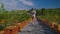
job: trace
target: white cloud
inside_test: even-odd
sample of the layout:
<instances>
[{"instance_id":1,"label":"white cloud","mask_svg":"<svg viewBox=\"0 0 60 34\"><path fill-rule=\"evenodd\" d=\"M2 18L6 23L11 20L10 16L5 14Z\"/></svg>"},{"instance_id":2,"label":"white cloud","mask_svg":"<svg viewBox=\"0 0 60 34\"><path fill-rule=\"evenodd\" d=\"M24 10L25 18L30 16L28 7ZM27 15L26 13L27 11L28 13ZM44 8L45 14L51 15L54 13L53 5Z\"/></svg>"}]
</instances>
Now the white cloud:
<instances>
[{"instance_id":1,"label":"white cloud","mask_svg":"<svg viewBox=\"0 0 60 34\"><path fill-rule=\"evenodd\" d=\"M8 10L12 10L16 8L17 8L17 1L15 0L4 0L3 2L6 9Z\"/></svg>"},{"instance_id":2,"label":"white cloud","mask_svg":"<svg viewBox=\"0 0 60 34\"><path fill-rule=\"evenodd\" d=\"M33 2L28 0L29 1L25 0L3 0L4 5L7 10L11 10L15 9L19 10L19 9L23 10L24 9L28 9L26 8L28 7L24 6L25 5L30 6L34 6ZM0 0L0 5L2 2L2 0ZM24 5L23 6L22 4L23 2ZM19 3L20 1L21 3Z\"/></svg>"},{"instance_id":3,"label":"white cloud","mask_svg":"<svg viewBox=\"0 0 60 34\"><path fill-rule=\"evenodd\" d=\"M21 2L26 5L30 6L34 6L34 3L32 1L22 0L18 0Z\"/></svg>"},{"instance_id":4,"label":"white cloud","mask_svg":"<svg viewBox=\"0 0 60 34\"><path fill-rule=\"evenodd\" d=\"M17 6L17 2L14 0L12 0L8 1L10 0L5 0L4 3L5 7L6 6L16 7Z\"/></svg>"}]
</instances>

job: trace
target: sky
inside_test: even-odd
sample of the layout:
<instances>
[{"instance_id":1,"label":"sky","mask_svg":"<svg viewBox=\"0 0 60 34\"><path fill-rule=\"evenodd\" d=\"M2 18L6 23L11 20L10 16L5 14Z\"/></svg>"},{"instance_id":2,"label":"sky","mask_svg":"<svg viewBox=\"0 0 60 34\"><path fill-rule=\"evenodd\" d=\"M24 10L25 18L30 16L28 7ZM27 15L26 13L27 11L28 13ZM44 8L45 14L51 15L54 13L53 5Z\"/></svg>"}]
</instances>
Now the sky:
<instances>
[{"instance_id":1,"label":"sky","mask_svg":"<svg viewBox=\"0 0 60 34\"><path fill-rule=\"evenodd\" d=\"M25 10L33 8L39 8L37 9L46 8L60 8L60 0L0 0L0 8L2 3L3 3L6 10Z\"/></svg>"}]
</instances>

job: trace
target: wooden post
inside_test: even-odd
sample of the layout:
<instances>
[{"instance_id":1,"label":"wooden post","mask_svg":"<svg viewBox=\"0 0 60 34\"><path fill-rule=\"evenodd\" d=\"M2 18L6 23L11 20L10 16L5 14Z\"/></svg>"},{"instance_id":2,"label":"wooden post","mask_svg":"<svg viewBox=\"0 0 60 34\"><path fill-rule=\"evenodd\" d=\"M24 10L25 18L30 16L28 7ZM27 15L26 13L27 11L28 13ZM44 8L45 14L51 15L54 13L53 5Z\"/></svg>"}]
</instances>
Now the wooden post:
<instances>
[{"instance_id":1,"label":"wooden post","mask_svg":"<svg viewBox=\"0 0 60 34\"><path fill-rule=\"evenodd\" d=\"M55 23L53 21L52 26L53 29L55 24Z\"/></svg>"},{"instance_id":2,"label":"wooden post","mask_svg":"<svg viewBox=\"0 0 60 34\"><path fill-rule=\"evenodd\" d=\"M10 34L10 30L8 29L4 30L4 33L2 34Z\"/></svg>"},{"instance_id":3,"label":"wooden post","mask_svg":"<svg viewBox=\"0 0 60 34\"><path fill-rule=\"evenodd\" d=\"M58 25L58 30L59 34L60 34L60 25Z\"/></svg>"}]
</instances>

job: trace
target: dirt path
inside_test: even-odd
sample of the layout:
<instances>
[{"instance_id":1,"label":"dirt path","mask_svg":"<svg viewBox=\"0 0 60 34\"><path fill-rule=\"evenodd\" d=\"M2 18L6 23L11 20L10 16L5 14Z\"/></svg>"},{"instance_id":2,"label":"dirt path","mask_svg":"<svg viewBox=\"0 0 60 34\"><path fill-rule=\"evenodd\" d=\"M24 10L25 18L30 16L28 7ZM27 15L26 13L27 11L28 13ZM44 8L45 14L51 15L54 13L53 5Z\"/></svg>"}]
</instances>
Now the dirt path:
<instances>
[{"instance_id":1,"label":"dirt path","mask_svg":"<svg viewBox=\"0 0 60 34\"><path fill-rule=\"evenodd\" d=\"M18 33L21 34L57 34L57 33L53 31L53 30L42 24L42 23L37 21L36 19L33 24L33 22L31 22L21 30L22 31Z\"/></svg>"}]
</instances>

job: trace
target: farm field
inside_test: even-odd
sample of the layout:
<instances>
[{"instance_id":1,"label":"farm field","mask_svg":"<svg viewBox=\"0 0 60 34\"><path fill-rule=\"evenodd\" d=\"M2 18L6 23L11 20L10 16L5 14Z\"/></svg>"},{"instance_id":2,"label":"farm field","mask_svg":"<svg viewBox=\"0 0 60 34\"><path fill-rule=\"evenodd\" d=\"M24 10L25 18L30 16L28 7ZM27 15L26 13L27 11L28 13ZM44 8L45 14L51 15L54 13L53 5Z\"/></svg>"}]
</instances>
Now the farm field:
<instances>
[{"instance_id":1,"label":"farm field","mask_svg":"<svg viewBox=\"0 0 60 34\"><path fill-rule=\"evenodd\" d=\"M50 21L51 22L56 22L57 25L60 25L60 8L58 8L48 9L42 8L44 9L39 9L41 10L37 9L37 16L39 16L39 18L43 18Z\"/></svg>"},{"instance_id":2,"label":"farm field","mask_svg":"<svg viewBox=\"0 0 60 34\"><path fill-rule=\"evenodd\" d=\"M28 0L0 0L0 34L60 34L60 3L59 5L60 2L57 0L46 0L48 1L44 0L32 0L34 1L30 0L26 1ZM42 2L43 2L43 3L42 4ZM40 5L40 3L41 3L41 4Z\"/></svg>"},{"instance_id":3,"label":"farm field","mask_svg":"<svg viewBox=\"0 0 60 34\"><path fill-rule=\"evenodd\" d=\"M31 17L31 16L27 14L29 13L25 10L17 10L13 11L1 11L0 14L0 31L5 29L6 28L10 26L13 26L17 24L15 23L19 23L22 22L27 19Z\"/></svg>"}]
</instances>

